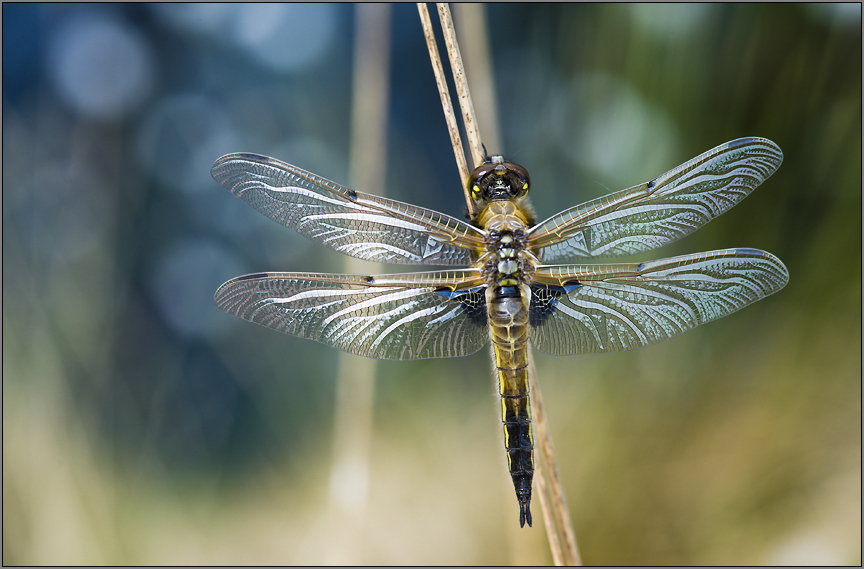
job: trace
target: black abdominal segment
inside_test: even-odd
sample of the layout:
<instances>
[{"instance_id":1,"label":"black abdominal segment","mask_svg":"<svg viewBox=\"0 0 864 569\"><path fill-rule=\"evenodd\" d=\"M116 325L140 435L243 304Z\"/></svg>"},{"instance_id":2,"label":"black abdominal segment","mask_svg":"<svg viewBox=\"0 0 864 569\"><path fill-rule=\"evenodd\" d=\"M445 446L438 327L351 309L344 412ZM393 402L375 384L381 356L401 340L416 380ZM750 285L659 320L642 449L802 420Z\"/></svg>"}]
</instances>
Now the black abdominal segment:
<instances>
[{"instance_id":1,"label":"black abdominal segment","mask_svg":"<svg viewBox=\"0 0 864 569\"><path fill-rule=\"evenodd\" d=\"M515 286L500 286L495 292L495 299L514 298L520 298L520 293L519 288Z\"/></svg>"}]
</instances>

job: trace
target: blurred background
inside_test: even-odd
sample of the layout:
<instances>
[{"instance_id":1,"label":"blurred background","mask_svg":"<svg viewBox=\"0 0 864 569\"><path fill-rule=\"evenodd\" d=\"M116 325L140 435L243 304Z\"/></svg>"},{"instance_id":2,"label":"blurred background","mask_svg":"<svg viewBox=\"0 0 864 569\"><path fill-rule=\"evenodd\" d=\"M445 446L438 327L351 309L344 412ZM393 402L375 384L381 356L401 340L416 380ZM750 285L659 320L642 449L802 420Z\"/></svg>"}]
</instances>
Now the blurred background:
<instances>
[{"instance_id":1,"label":"blurred background","mask_svg":"<svg viewBox=\"0 0 864 569\"><path fill-rule=\"evenodd\" d=\"M378 363L369 448L368 495L359 523L345 524L330 490L338 351L256 326L215 309L212 294L228 278L261 270L342 272L343 258L266 219L211 180L209 168L222 153L248 151L269 155L348 184L356 7L348 5L45 5L5 3L3 20L3 564L543 564L551 561L537 504L534 529L518 529L518 509L502 450L499 409L486 351L461 359ZM556 357L534 352L582 560L589 564L861 564L861 136L861 6L846 5L505 5L485 7L501 148L494 148L529 169L538 218L649 179L719 144L743 136L767 136L785 151L782 168L740 205L687 238L636 260L740 246L766 249L785 261L792 279L785 289L752 307L658 345L620 354ZM411 4L392 7L386 144L376 150L387 161L377 187L355 187L462 217L465 205L416 8Z\"/></svg>"}]
</instances>

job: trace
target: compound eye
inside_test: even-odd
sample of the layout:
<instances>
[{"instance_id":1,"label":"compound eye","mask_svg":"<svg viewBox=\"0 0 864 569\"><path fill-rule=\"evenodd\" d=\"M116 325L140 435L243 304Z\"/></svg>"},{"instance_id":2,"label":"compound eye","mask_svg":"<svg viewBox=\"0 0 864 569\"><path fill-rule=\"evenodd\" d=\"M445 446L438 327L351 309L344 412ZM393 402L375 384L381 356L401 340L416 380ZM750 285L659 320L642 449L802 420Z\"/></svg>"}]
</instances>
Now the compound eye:
<instances>
[{"instance_id":1,"label":"compound eye","mask_svg":"<svg viewBox=\"0 0 864 569\"><path fill-rule=\"evenodd\" d=\"M481 181L495 166L491 164L483 164L475 169L470 175L467 182L468 189L470 187L471 194L474 199L478 199L481 197L482 191L479 187Z\"/></svg>"},{"instance_id":2,"label":"compound eye","mask_svg":"<svg viewBox=\"0 0 864 569\"><path fill-rule=\"evenodd\" d=\"M510 163L508 167L515 175L518 180L518 184L524 196L530 191L530 177L526 169L517 164Z\"/></svg>"}]
</instances>

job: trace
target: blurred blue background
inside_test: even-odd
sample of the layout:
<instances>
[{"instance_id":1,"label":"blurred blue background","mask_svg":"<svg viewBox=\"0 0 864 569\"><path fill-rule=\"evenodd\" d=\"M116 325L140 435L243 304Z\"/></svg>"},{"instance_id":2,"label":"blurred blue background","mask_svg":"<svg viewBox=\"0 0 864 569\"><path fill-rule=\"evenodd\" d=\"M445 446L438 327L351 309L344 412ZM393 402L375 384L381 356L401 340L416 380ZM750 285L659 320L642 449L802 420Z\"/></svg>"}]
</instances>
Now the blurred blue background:
<instances>
[{"instance_id":1,"label":"blurred blue background","mask_svg":"<svg viewBox=\"0 0 864 569\"><path fill-rule=\"evenodd\" d=\"M337 351L273 332L219 312L212 301L216 287L231 277L260 270L341 272L343 259L263 217L212 181L208 169L222 153L245 151L267 154L347 184L355 7L349 5L3 4L3 564L313 564L327 562L330 549L351 538L327 508ZM583 559L588 564L861 564L861 5L532 5L486 6L503 148L492 148L525 166L532 175L534 204L541 219L573 205L645 181L719 144L741 136L767 136L784 149L784 165L745 202L699 231L645 258L743 246L769 250L785 262L792 278L786 289L754 306L657 346L611 356L536 357L561 471ZM501 446L498 410L486 352L468 358L379 364L371 455L370 502L354 564L533 564L550 562L542 529L520 530ZM409 4L393 6L387 173L379 188L356 187L462 217L465 206L416 9Z\"/></svg>"}]
</instances>

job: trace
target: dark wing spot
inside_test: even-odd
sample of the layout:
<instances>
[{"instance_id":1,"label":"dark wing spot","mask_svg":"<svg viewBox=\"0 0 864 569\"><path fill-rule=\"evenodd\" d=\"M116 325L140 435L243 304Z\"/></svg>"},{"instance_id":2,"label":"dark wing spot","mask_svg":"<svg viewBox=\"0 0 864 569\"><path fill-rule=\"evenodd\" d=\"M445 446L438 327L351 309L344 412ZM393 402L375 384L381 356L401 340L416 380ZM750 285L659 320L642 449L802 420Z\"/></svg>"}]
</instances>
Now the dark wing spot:
<instances>
[{"instance_id":1,"label":"dark wing spot","mask_svg":"<svg viewBox=\"0 0 864 569\"><path fill-rule=\"evenodd\" d=\"M485 327L488 322L488 318L485 295L485 286L479 286L469 289L458 290L454 291L445 287L440 287L434 292L448 299L459 302L463 310L470 320L476 325Z\"/></svg>"},{"instance_id":2,"label":"dark wing spot","mask_svg":"<svg viewBox=\"0 0 864 569\"><path fill-rule=\"evenodd\" d=\"M762 255L763 251L751 248L739 248L735 251L737 255Z\"/></svg>"},{"instance_id":3,"label":"dark wing spot","mask_svg":"<svg viewBox=\"0 0 864 569\"><path fill-rule=\"evenodd\" d=\"M656 180L652 180L648 182L647 187L648 190L653 190L656 184Z\"/></svg>"},{"instance_id":4,"label":"dark wing spot","mask_svg":"<svg viewBox=\"0 0 864 569\"><path fill-rule=\"evenodd\" d=\"M236 278L238 279L235 280L240 281L253 280L261 278L264 278L268 276L267 273L256 273L254 274L244 275Z\"/></svg>"},{"instance_id":5,"label":"dark wing spot","mask_svg":"<svg viewBox=\"0 0 864 569\"><path fill-rule=\"evenodd\" d=\"M375 281L374 277L370 276L364 276L363 279L366 283L371 284L373 284Z\"/></svg>"},{"instance_id":6,"label":"dark wing spot","mask_svg":"<svg viewBox=\"0 0 864 569\"><path fill-rule=\"evenodd\" d=\"M349 189L347 193L348 197L352 200L356 200L357 199L357 195L356 191Z\"/></svg>"},{"instance_id":7,"label":"dark wing spot","mask_svg":"<svg viewBox=\"0 0 864 569\"><path fill-rule=\"evenodd\" d=\"M529 324L533 327L542 326L549 317L555 312L558 299L562 294L566 294L567 290L563 287L552 285L531 284L531 298L529 308Z\"/></svg>"},{"instance_id":8,"label":"dark wing spot","mask_svg":"<svg viewBox=\"0 0 864 569\"><path fill-rule=\"evenodd\" d=\"M252 153L239 153L235 155L245 159L255 161L262 162L266 162L270 159L266 156L260 155Z\"/></svg>"}]
</instances>

